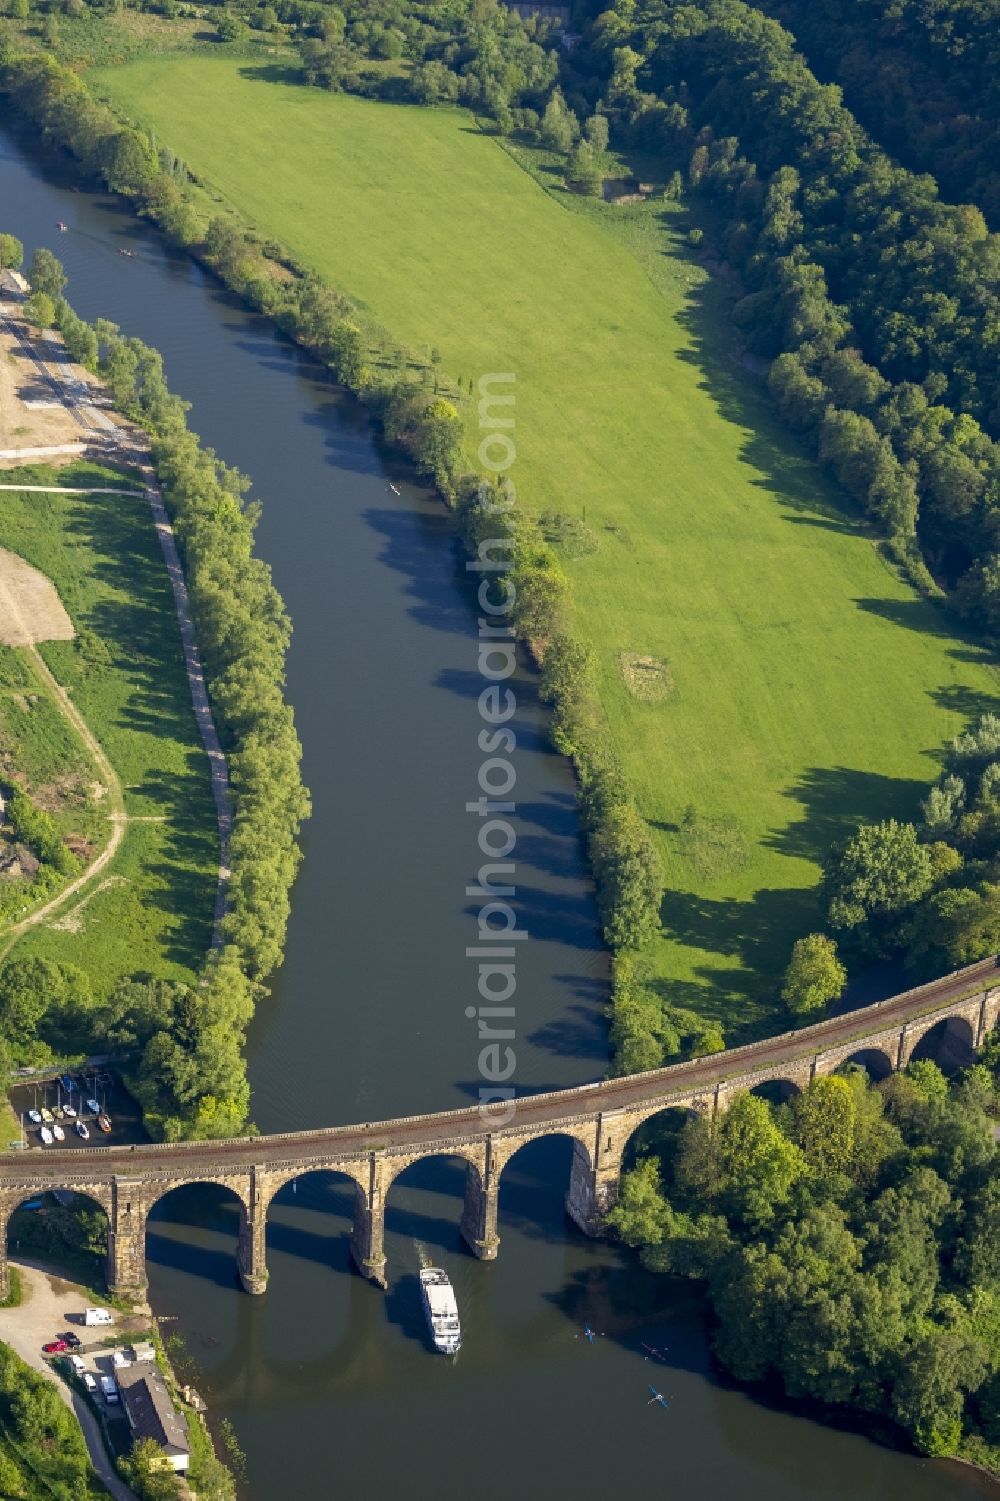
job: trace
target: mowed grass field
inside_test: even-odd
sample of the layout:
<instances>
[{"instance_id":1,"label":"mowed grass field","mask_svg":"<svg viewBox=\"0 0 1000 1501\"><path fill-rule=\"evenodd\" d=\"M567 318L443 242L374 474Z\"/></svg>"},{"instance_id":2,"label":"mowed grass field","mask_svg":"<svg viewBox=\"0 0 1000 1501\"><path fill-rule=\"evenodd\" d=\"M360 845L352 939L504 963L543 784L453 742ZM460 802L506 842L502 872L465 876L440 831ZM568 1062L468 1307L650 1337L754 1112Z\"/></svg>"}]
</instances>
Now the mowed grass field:
<instances>
[{"instance_id":1,"label":"mowed grass field","mask_svg":"<svg viewBox=\"0 0 1000 1501\"><path fill-rule=\"evenodd\" d=\"M971 715L996 702L998 680L983 651L957 637L949 617L917 597L880 559L871 534L778 424L759 384L735 364L728 321L733 292L698 266L683 238L684 214L651 207L632 253L625 209L592 204L582 213L544 190L463 112L379 104L281 82L282 68L219 55L148 58L93 75L100 91L180 153L204 182L359 303L407 344L438 347L444 371L468 381L490 372L515 372L517 461L512 473L524 505L583 517L600 542L596 553L569 562L578 627L597 653L603 702L638 798L664 850L668 889L655 975L676 1000L722 1018L733 1038L773 1021L778 979L794 938L822 923L815 889L823 852L864 818L912 815L938 769L938 751ZM625 688L620 653L649 654L668 664L673 687L664 702L641 703Z\"/></svg>"},{"instance_id":2,"label":"mowed grass field","mask_svg":"<svg viewBox=\"0 0 1000 1501\"><path fill-rule=\"evenodd\" d=\"M121 976L140 973L190 979L210 946L219 848L207 761L194 721L172 593L147 502L140 496L0 493L0 545L22 556L52 581L75 626L76 641L42 643L39 649L55 678L66 689L121 780L129 823L113 862L49 921L28 930L11 951L76 963L90 974L95 995L104 996ZM0 703L0 737L9 758L28 777L30 790L68 776L95 775L89 756L36 676L29 697L18 683L21 649L0 648L0 683L13 684ZM88 486L128 484L128 480L89 464L58 471L32 470L24 483ZM99 803L88 815L95 853L106 844L110 829Z\"/></svg>"}]
</instances>

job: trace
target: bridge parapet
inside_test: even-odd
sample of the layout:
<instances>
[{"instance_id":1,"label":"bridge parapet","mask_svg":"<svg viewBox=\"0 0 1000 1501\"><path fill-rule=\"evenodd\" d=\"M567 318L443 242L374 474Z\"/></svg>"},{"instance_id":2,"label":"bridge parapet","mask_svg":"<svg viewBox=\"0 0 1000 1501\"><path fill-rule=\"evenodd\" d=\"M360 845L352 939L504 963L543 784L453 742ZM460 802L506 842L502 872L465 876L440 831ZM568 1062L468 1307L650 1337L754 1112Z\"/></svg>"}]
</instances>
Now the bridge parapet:
<instances>
[{"instance_id":1,"label":"bridge parapet","mask_svg":"<svg viewBox=\"0 0 1000 1501\"><path fill-rule=\"evenodd\" d=\"M257 1293L266 1286L265 1244L267 1211L274 1194L291 1179L319 1169L342 1173L356 1185L352 1245L358 1266L375 1281L384 1282L384 1216L386 1196L395 1178L414 1162L430 1156L459 1156L466 1162L466 1189L461 1228L474 1253L487 1259L497 1254L497 1196L503 1168L523 1145L546 1136L567 1135L575 1142L566 1212L588 1233L595 1233L617 1196L623 1155L631 1135L649 1118L670 1107L712 1114L724 1109L736 1093L781 1079L803 1088L816 1073L828 1073L858 1053L881 1050L889 1070L904 1067L925 1035L943 1020L960 1039L979 1047L1000 1019L1000 962L993 958L864 1009L715 1055L624 1078L606 1080L476 1110L468 1108L314 1131L224 1140L0 1155L0 1292L6 1288L6 1226L13 1209L26 1198L57 1187L81 1191L103 1206L109 1217L108 1282L118 1291L144 1284L144 1242L149 1211L162 1195L187 1182L217 1183L235 1193L242 1207L238 1262L245 1287Z\"/></svg>"}]
</instances>

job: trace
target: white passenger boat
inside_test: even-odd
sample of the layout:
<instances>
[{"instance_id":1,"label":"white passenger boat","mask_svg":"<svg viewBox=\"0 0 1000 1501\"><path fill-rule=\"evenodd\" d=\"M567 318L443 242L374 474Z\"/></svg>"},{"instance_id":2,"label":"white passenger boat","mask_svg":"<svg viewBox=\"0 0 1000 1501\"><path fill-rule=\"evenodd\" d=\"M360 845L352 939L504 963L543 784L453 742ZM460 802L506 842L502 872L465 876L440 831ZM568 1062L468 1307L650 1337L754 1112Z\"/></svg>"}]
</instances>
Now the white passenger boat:
<instances>
[{"instance_id":1,"label":"white passenger boat","mask_svg":"<svg viewBox=\"0 0 1000 1501\"><path fill-rule=\"evenodd\" d=\"M456 1354L461 1346L461 1332L457 1304L452 1286L446 1272L438 1268L427 1267L420 1271L421 1292L425 1313L435 1348L441 1353Z\"/></svg>"}]
</instances>

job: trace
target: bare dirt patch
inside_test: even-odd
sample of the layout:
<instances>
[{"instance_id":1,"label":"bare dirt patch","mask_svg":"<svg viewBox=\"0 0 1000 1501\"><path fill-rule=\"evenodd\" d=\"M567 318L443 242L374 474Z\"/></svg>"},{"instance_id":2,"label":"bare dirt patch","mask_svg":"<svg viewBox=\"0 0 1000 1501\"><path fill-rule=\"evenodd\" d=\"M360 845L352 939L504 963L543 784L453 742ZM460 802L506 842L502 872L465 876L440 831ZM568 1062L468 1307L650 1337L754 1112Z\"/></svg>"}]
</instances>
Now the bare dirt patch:
<instances>
[{"instance_id":1,"label":"bare dirt patch","mask_svg":"<svg viewBox=\"0 0 1000 1501\"><path fill-rule=\"evenodd\" d=\"M656 657L629 652L619 652L619 662L624 682L628 690L636 699L646 702L661 702L670 696L675 687L669 663Z\"/></svg>"},{"instance_id":2,"label":"bare dirt patch","mask_svg":"<svg viewBox=\"0 0 1000 1501\"><path fill-rule=\"evenodd\" d=\"M0 548L0 643L11 647L26 646L48 640L72 640L75 634L72 623L54 587L47 577L14 553Z\"/></svg>"},{"instance_id":3,"label":"bare dirt patch","mask_svg":"<svg viewBox=\"0 0 1000 1501\"><path fill-rule=\"evenodd\" d=\"M36 805L53 814L60 813L69 807L76 808L84 806L89 802L87 784L79 774L64 773L51 781L40 785L35 789L32 795Z\"/></svg>"},{"instance_id":4,"label":"bare dirt patch","mask_svg":"<svg viewBox=\"0 0 1000 1501\"><path fill-rule=\"evenodd\" d=\"M52 390L43 380L37 367L5 324L0 323L0 450L52 446L82 441L87 436L69 408L56 398ZM19 316L19 308L13 299L5 297L2 304L4 315L13 319L19 332L44 359L48 352L34 331L30 330ZM74 375L92 384L93 378L88 373L74 369ZM74 455L66 455L66 462L70 462Z\"/></svg>"}]
</instances>

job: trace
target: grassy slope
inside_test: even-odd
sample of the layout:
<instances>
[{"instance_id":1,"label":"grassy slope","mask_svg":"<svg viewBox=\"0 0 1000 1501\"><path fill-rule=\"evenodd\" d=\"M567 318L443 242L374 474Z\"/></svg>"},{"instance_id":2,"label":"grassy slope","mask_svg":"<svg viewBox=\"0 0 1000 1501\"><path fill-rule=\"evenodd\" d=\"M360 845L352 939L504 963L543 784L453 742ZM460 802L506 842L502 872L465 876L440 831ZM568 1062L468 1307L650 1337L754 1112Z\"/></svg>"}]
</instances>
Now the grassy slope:
<instances>
[{"instance_id":1,"label":"grassy slope","mask_svg":"<svg viewBox=\"0 0 1000 1501\"><path fill-rule=\"evenodd\" d=\"M495 370L517 372L517 461L513 474L526 504L584 514L602 541L597 554L571 563L580 627L597 648L604 702L642 807L661 837L670 887L656 969L675 997L735 1023L763 1021L792 938L816 924L816 862L831 841L866 816L911 814L936 769L935 753L971 712L994 700L997 680L980 651L955 639L947 618L915 597L880 560L870 538L809 460L794 451L765 399L726 357L728 292L690 259L673 218L656 227L665 255L651 249L651 225L603 204L568 213L462 113L382 105L281 83L244 58L148 58L96 75L99 87L134 117L149 122L214 187L408 342L438 346L446 369L467 379ZM624 689L616 655L625 649L669 659L676 688L666 704L640 705ZM675 829L689 803L707 820L735 820L694 854Z\"/></svg>"},{"instance_id":2,"label":"grassy slope","mask_svg":"<svg viewBox=\"0 0 1000 1501\"><path fill-rule=\"evenodd\" d=\"M126 496L64 496L6 492L0 498L0 544L21 555L52 579L78 631L91 631L107 648L106 660L86 660L75 642L43 644L40 649L55 676L68 690L122 779L128 815L157 820L130 824L118 853L93 893L69 902L70 914L82 903L80 932L40 925L19 940L16 953L37 953L82 964L101 993L123 974L145 971L187 978L199 964L210 942L217 864L217 843L206 759L197 734L184 667L172 595L146 501ZM89 465L61 471L58 483L108 484L108 476ZM29 777L61 751L57 739L41 736L37 762L24 764ZM67 750L71 762L85 753L72 744Z\"/></svg>"}]
</instances>

